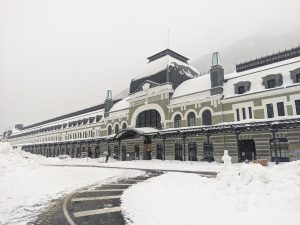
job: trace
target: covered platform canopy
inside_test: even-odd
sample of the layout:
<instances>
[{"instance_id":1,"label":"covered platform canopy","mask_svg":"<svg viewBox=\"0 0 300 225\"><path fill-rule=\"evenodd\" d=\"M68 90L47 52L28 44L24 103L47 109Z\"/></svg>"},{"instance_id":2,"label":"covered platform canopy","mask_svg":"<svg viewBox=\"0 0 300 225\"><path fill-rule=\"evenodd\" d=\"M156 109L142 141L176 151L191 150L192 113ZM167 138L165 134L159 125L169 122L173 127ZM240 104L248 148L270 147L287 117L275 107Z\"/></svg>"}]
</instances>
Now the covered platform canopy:
<instances>
[{"instance_id":1,"label":"covered platform canopy","mask_svg":"<svg viewBox=\"0 0 300 225\"><path fill-rule=\"evenodd\" d=\"M172 128L161 130L156 129L148 127L142 128L129 128L121 131L115 135L113 139L125 139L133 136L137 134L144 136L152 137L157 138L163 137L182 136L205 135L217 134L222 133L240 133L260 131L272 131L272 132L283 129L291 129L300 127L300 116L295 116L291 117L285 117L273 119L260 119L244 121L237 122L223 123L218 124L214 125L202 126L197 126L176 128Z\"/></svg>"}]
</instances>

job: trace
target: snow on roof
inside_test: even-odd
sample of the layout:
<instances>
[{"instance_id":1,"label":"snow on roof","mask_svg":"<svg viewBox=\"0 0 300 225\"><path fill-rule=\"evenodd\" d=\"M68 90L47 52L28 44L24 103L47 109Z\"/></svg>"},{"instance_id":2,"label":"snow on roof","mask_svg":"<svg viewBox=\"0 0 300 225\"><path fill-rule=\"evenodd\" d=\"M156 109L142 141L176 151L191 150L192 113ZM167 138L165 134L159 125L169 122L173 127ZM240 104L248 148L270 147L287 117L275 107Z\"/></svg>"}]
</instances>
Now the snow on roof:
<instances>
[{"instance_id":1,"label":"snow on roof","mask_svg":"<svg viewBox=\"0 0 300 225\"><path fill-rule=\"evenodd\" d=\"M129 107L129 103L128 101L129 97L127 97L118 102L114 104L110 111L111 112L119 111L121 110L128 109Z\"/></svg>"},{"instance_id":2,"label":"snow on roof","mask_svg":"<svg viewBox=\"0 0 300 225\"><path fill-rule=\"evenodd\" d=\"M210 97L210 88L211 90L210 75L208 74L204 74L206 75L199 76L192 79L187 80L182 83L176 88L172 97L171 102L173 104L181 103L181 102L193 100L195 98L200 99Z\"/></svg>"},{"instance_id":3,"label":"snow on roof","mask_svg":"<svg viewBox=\"0 0 300 225\"><path fill-rule=\"evenodd\" d=\"M197 74L199 74L199 72L193 67L188 64L187 64L168 55L165 56L155 60L148 63L138 72L136 77L132 79L134 80L141 79L139 78L150 76L154 74L156 74L162 71L167 69L168 66L173 66L177 64L180 65L188 67L189 69L193 71ZM194 77L190 72L186 71L185 70L185 75L189 76L190 77Z\"/></svg>"},{"instance_id":4,"label":"snow on roof","mask_svg":"<svg viewBox=\"0 0 300 225\"><path fill-rule=\"evenodd\" d=\"M237 96L235 93L234 84L245 81L250 81L251 83L250 91L244 93L246 94L253 93L266 90L263 84L263 80L262 78L268 75L275 74L282 74L283 81L283 85L280 87L286 87L294 84L290 76L290 71L295 69L300 68L300 57L296 57L291 59L279 62L249 70L237 73L238 72L234 72L230 74L225 75L224 91L223 93L226 98L230 97ZM241 96L242 94L237 95Z\"/></svg>"},{"instance_id":5,"label":"snow on roof","mask_svg":"<svg viewBox=\"0 0 300 225\"><path fill-rule=\"evenodd\" d=\"M15 130L13 133L13 134L26 133L26 132L38 130L38 129L48 127L50 126L61 125L65 123L67 123L79 120L86 118L93 117L95 117L99 115L103 117L104 113L104 109L99 109L97 110L83 114L71 117L64 119L59 120L57 121L44 124L27 129L26 129L19 131Z\"/></svg>"}]
</instances>

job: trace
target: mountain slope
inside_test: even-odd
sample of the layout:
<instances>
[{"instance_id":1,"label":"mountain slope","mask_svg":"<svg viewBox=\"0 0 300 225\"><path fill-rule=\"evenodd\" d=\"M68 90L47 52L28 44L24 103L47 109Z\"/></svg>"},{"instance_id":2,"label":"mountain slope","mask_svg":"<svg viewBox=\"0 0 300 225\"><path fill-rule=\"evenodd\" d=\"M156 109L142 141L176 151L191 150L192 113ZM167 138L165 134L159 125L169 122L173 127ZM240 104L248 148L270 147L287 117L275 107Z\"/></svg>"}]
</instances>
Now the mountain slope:
<instances>
[{"instance_id":1,"label":"mountain slope","mask_svg":"<svg viewBox=\"0 0 300 225\"><path fill-rule=\"evenodd\" d=\"M291 48L300 45L300 31L296 31L292 33L270 34L265 34L255 35L245 38L219 50L221 57L221 63L225 69L225 73L229 73L235 70L235 64L238 64L243 61L249 61L247 60L258 58L265 55ZM212 54L207 54L195 60L191 64L202 73L209 70L211 65L211 60Z\"/></svg>"}]
</instances>

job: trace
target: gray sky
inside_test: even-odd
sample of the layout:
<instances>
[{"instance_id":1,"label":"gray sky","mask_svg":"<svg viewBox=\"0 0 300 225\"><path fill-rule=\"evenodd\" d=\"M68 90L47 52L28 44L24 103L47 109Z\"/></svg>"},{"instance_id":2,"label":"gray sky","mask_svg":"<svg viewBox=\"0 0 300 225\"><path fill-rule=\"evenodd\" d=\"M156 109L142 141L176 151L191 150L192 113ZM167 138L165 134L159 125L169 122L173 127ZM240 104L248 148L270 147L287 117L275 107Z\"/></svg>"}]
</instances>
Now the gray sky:
<instances>
[{"instance_id":1,"label":"gray sky","mask_svg":"<svg viewBox=\"0 0 300 225\"><path fill-rule=\"evenodd\" d=\"M147 57L167 47L167 30L170 29L170 47L191 59L192 61L205 54L215 51L240 39L257 33L278 32L285 32L299 27L300 15L300 0L253 0L249 1L235 0L186 0L182 1L176 0L165 1L161 0L129 0L125 1L75 0L0 0L0 131L17 123L29 124L43 120L90 106L102 103L105 97L106 89L111 88L114 94L129 86L130 80L145 62Z\"/></svg>"}]
</instances>

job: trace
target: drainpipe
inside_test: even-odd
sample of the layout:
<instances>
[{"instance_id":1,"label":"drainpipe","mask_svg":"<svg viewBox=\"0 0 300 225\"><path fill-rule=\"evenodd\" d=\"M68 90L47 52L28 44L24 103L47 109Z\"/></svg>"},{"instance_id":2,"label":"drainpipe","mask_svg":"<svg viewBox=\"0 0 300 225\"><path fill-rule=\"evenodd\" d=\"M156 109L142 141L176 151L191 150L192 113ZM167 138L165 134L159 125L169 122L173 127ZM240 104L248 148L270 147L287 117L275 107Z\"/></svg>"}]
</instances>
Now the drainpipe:
<instances>
[{"instance_id":1,"label":"drainpipe","mask_svg":"<svg viewBox=\"0 0 300 225\"><path fill-rule=\"evenodd\" d=\"M165 160L165 151L166 153L165 148L165 144L166 136L163 136L163 160Z\"/></svg>"},{"instance_id":2,"label":"drainpipe","mask_svg":"<svg viewBox=\"0 0 300 225\"><path fill-rule=\"evenodd\" d=\"M119 160L121 161L122 160L121 155L121 141L122 140L118 139L118 143L119 153Z\"/></svg>"},{"instance_id":3,"label":"drainpipe","mask_svg":"<svg viewBox=\"0 0 300 225\"><path fill-rule=\"evenodd\" d=\"M183 161L186 161L186 145L185 147L186 143L185 144L186 140L186 135L184 135L182 136L183 140L183 144L184 156Z\"/></svg>"}]
</instances>

